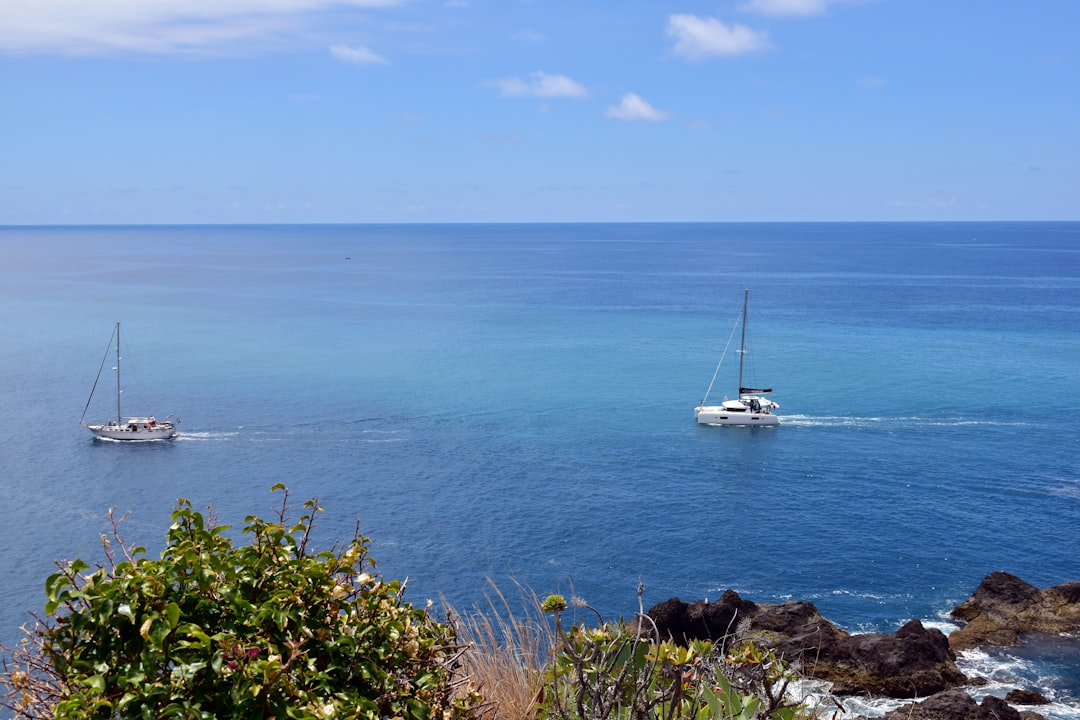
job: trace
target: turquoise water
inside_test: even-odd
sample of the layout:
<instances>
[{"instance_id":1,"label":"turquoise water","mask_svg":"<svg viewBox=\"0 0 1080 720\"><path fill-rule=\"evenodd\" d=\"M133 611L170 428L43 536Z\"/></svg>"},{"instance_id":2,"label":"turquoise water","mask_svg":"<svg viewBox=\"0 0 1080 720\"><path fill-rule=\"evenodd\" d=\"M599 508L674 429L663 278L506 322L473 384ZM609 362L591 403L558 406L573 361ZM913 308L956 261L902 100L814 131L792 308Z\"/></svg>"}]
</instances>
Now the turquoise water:
<instances>
[{"instance_id":1,"label":"turquoise water","mask_svg":"<svg viewBox=\"0 0 1080 720\"><path fill-rule=\"evenodd\" d=\"M483 601L488 577L508 587L514 578L541 593L573 590L610 616L635 612L640 580L646 607L669 597L715 597L730 587L756 602L808 599L845 630L893 630L912 617L938 622L993 570L1007 570L1040 587L1080 579L1077 539L1080 510L1080 223L770 224L0 228L0 377L5 399L0 421L0 521L6 540L0 547L0 640L10 643L29 609L41 608L43 582L57 558L96 558L108 508L128 513L127 536L152 550L160 545L176 497L214 506L225 523L273 510L272 483L286 483L297 502L316 495L326 508L319 530L326 543L350 534L357 517L384 574L407 578L414 602L443 596L460 607ZM749 288L753 380L773 388L785 423L774 429L696 427L693 418L741 309L743 288ZM77 423L116 320L124 328L125 407L132 413L179 414L181 439L137 446L94 441ZM1080 669L1067 660L1040 682L1066 701L1080 695ZM734 392L734 355L728 351L712 400ZM108 418L110 397L96 398L87 419Z\"/></svg>"}]
</instances>

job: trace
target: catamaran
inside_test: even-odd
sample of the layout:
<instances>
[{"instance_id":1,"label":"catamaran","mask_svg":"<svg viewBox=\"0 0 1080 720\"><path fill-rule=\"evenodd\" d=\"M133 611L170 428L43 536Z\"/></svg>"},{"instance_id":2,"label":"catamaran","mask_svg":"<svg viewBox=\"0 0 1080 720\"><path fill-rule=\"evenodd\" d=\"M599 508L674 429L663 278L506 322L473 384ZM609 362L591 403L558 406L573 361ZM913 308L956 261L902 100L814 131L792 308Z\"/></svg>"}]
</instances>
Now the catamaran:
<instances>
[{"instance_id":1,"label":"catamaran","mask_svg":"<svg viewBox=\"0 0 1080 720\"><path fill-rule=\"evenodd\" d=\"M708 425L761 426L774 426L780 424L780 418L772 412L779 408L779 404L762 396L772 392L772 388L757 388L745 387L743 383L744 363L747 354L746 345L746 321L749 290L745 289L741 318L738 322L741 326L741 339L739 352L738 398L730 401L726 396L720 405L706 405L724 358L722 356L705 396L699 406L695 407L694 412L697 423Z\"/></svg>"},{"instance_id":2,"label":"catamaran","mask_svg":"<svg viewBox=\"0 0 1080 720\"><path fill-rule=\"evenodd\" d=\"M178 435L174 422L170 420L171 415L160 421L153 416L123 416L121 410L121 399L122 391L121 382L120 323L117 322L87 402L80 424L88 429L97 438L121 441L138 441L170 439ZM84 421L86 414L112 347L113 336L115 339L116 366L112 369L116 372L116 418L98 423L88 423Z\"/></svg>"}]
</instances>

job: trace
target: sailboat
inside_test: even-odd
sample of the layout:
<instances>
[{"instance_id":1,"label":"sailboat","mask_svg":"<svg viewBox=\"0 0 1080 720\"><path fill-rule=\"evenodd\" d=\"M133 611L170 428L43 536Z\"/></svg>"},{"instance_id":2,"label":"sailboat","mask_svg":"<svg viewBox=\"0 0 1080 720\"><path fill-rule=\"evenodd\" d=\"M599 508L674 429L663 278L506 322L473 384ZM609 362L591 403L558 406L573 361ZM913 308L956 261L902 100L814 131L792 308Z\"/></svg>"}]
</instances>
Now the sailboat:
<instances>
[{"instance_id":1,"label":"sailboat","mask_svg":"<svg viewBox=\"0 0 1080 720\"><path fill-rule=\"evenodd\" d=\"M724 399L720 405L705 405L723 361L723 355L704 398L694 412L698 424L713 425L752 426L774 426L780 424L780 418L772 412L780 407L778 403L762 396L772 392L772 388L757 388L745 387L743 383L744 364L746 356L746 321L749 289L745 289L743 306L740 320L741 328L741 339L739 353L738 396L735 400Z\"/></svg>"},{"instance_id":2,"label":"sailboat","mask_svg":"<svg viewBox=\"0 0 1080 720\"><path fill-rule=\"evenodd\" d=\"M100 367L81 419L79 424L88 429L97 438L121 441L141 441L170 439L178 435L175 425L168 417L161 421L152 416L123 416L121 410L121 389L120 323L117 322L104 358ZM115 337L116 366L112 369L116 372L116 418L100 423L84 423L86 414L112 347L112 338Z\"/></svg>"}]
</instances>

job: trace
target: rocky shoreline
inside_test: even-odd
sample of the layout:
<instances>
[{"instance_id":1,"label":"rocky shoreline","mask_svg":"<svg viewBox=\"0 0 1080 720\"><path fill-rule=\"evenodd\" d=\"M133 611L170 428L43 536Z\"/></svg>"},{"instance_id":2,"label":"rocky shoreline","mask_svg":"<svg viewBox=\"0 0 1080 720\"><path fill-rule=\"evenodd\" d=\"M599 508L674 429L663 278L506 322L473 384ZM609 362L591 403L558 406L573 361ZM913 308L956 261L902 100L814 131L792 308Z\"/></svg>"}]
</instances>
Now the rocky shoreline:
<instances>
[{"instance_id":1,"label":"rocky shoreline","mask_svg":"<svg viewBox=\"0 0 1080 720\"><path fill-rule=\"evenodd\" d=\"M1033 633L1061 634L1080 631L1080 581L1041 589L1001 570L988 575L969 598L951 611L951 617L962 626L948 636L913 619L894 633L849 634L823 617L812 603L796 601L774 604L757 604L728 589L719 600L686 602L674 597L652 607L647 613L659 637L684 642L700 638L722 643L736 635L751 638L799 667L804 676L829 683L833 694L841 698L852 695L917 700L885 715L886 720L1036 720L1044 716L1031 710L1019 711L1012 705L1035 706L1049 702L1038 691L1018 687L1003 698L988 696L979 705L962 687L976 685L956 667L956 652L970 649L1014 646Z\"/></svg>"}]
</instances>

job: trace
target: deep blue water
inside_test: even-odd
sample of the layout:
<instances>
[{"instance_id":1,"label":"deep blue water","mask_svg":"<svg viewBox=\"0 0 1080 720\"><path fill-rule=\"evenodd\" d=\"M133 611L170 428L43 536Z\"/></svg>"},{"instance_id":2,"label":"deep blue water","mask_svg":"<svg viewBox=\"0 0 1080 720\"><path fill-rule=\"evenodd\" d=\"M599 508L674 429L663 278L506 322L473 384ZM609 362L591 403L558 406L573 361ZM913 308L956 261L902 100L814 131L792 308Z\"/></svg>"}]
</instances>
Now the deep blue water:
<instances>
[{"instance_id":1,"label":"deep blue water","mask_svg":"<svg viewBox=\"0 0 1080 720\"><path fill-rule=\"evenodd\" d=\"M1007 570L1040 587L1080 579L1080 223L706 224L0 228L0 388L0 528L0 642L13 642L28 610L41 608L43 583L58 558L98 558L107 509L130 513L124 527L130 540L157 550L178 496L239 527L245 514L273 512L272 483L285 482L297 504L316 495L326 509L318 533L325 544L349 536L358 517L384 575L409 578L408 597L418 604L441 595L462 608L483 601L489 577L508 588L514 578L539 593L574 591L609 616L634 613L640 580L646 607L669 597L715 597L730 587L756 602L808 599L845 630L893 630L908 619L940 620L993 570ZM748 287L755 381L773 387L785 422L777 429L699 428L692 420L741 309L743 289ZM178 441L134 445L96 442L77 423L117 319L124 324L125 410L182 417ZM1080 697L1080 669L1073 649L1061 672L1038 681L1062 698ZM728 352L712 399L734 391L735 353ZM94 400L88 420L109 417L108 393Z\"/></svg>"}]
</instances>

